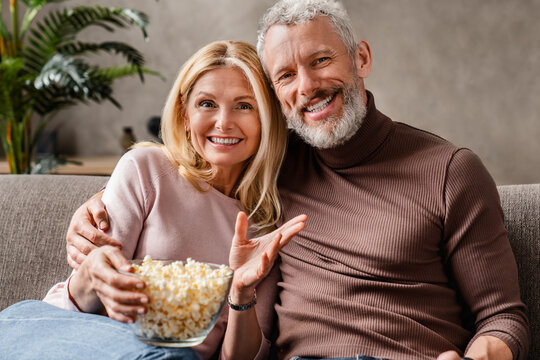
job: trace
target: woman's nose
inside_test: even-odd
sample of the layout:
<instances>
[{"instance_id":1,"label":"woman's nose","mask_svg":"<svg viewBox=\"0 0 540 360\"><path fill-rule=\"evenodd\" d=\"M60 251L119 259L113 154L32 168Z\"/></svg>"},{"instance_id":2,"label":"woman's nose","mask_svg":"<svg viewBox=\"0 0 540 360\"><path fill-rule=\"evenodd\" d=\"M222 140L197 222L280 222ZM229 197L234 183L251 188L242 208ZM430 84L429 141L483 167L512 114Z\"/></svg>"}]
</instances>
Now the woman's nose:
<instances>
[{"instance_id":1,"label":"woman's nose","mask_svg":"<svg viewBox=\"0 0 540 360\"><path fill-rule=\"evenodd\" d=\"M216 128L222 131L232 130L234 123L233 115L230 110L224 109L220 109L216 116L217 116L216 123Z\"/></svg>"}]
</instances>

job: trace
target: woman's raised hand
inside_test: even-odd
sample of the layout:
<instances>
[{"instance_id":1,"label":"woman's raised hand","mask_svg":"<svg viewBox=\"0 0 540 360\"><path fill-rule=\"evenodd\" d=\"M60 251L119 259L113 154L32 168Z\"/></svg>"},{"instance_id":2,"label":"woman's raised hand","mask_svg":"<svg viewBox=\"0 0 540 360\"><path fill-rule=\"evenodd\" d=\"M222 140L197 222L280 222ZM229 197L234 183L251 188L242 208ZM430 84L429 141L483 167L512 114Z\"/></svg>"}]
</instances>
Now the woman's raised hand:
<instances>
[{"instance_id":1,"label":"woman's raised hand","mask_svg":"<svg viewBox=\"0 0 540 360\"><path fill-rule=\"evenodd\" d=\"M237 288L247 288L256 286L271 270L281 248L287 244L291 239L295 235L305 227L306 215L300 215L290 220L280 227L272 232L263 236L249 240L246 238L248 226L248 220L245 213L240 212L237 217L235 229L235 234L233 239L229 257L229 265L235 272L233 286Z\"/></svg>"},{"instance_id":2,"label":"woman's raised hand","mask_svg":"<svg viewBox=\"0 0 540 360\"><path fill-rule=\"evenodd\" d=\"M144 288L145 284L143 280L135 276L123 274L117 271L134 272L131 264L117 247L106 245L92 251L86 258L71 279L69 287L70 292L81 309L86 312L99 312L100 308L104 307L109 317L122 322L134 322L136 314L143 314L146 310L144 305L149 302L148 296L135 290Z\"/></svg>"}]
</instances>

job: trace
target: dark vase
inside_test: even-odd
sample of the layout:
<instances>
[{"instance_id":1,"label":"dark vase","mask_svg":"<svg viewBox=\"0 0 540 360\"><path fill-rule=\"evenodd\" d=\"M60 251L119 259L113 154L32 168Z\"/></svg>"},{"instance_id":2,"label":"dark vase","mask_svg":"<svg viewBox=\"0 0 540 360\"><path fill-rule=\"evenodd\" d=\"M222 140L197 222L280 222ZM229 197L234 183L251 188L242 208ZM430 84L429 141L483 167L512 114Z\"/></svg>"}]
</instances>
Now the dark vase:
<instances>
[{"instance_id":1,"label":"dark vase","mask_svg":"<svg viewBox=\"0 0 540 360\"><path fill-rule=\"evenodd\" d=\"M120 144L124 150L124 151L128 151L132 145L136 142L136 139L134 135L132 127L124 127L122 136L120 140Z\"/></svg>"}]
</instances>

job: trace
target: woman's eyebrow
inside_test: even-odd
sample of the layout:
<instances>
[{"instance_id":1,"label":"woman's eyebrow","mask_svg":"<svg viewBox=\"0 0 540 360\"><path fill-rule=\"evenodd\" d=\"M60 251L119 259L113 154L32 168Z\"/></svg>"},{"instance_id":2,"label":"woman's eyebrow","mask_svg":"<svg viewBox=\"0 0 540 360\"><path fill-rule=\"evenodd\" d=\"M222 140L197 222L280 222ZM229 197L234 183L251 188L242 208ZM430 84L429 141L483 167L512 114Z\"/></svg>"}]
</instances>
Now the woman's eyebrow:
<instances>
[{"instance_id":1,"label":"woman's eyebrow","mask_svg":"<svg viewBox=\"0 0 540 360\"><path fill-rule=\"evenodd\" d=\"M251 100L255 100L254 96L250 95L242 95L237 97L236 97L232 100L237 101L247 99Z\"/></svg>"},{"instance_id":2,"label":"woman's eyebrow","mask_svg":"<svg viewBox=\"0 0 540 360\"><path fill-rule=\"evenodd\" d=\"M204 91L200 91L194 95L199 96L205 96L213 98L216 97L211 93L209 93Z\"/></svg>"}]
</instances>

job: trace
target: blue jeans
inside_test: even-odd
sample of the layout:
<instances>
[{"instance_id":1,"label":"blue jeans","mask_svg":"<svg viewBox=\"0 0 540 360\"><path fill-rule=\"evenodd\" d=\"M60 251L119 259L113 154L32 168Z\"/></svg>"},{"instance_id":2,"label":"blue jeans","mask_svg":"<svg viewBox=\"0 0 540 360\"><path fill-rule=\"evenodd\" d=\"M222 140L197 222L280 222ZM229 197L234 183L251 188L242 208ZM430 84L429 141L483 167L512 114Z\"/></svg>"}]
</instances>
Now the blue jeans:
<instances>
[{"instance_id":1,"label":"blue jeans","mask_svg":"<svg viewBox=\"0 0 540 360\"><path fill-rule=\"evenodd\" d=\"M356 355L356 357L336 358L325 358L323 359L319 358L313 359L315 358L307 358L295 356L290 359L291 360L386 360L382 358L377 358L369 356L361 355ZM471 359L466 357L462 357L462 360L473 360Z\"/></svg>"},{"instance_id":2,"label":"blue jeans","mask_svg":"<svg viewBox=\"0 0 540 360\"><path fill-rule=\"evenodd\" d=\"M18 360L43 359L88 359L127 360L135 359L200 360L199 356L190 348L162 348L146 344L138 340L133 334L128 324L119 322L104 316L74 312L61 309L46 303L34 300L27 300L15 304L0 312L0 359Z\"/></svg>"},{"instance_id":3,"label":"blue jeans","mask_svg":"<svg viewBox=\"0 0 540 360\"><path fill-rule=\"evenodd\" d=\"M318 359L311 358L297 357L293 357L289 360L385 360L381 358L370 357L372 356L358 355L356 355L356 357L334 358L328 358L322 359L316 358Z\"/></svg>"}]
</instances>

